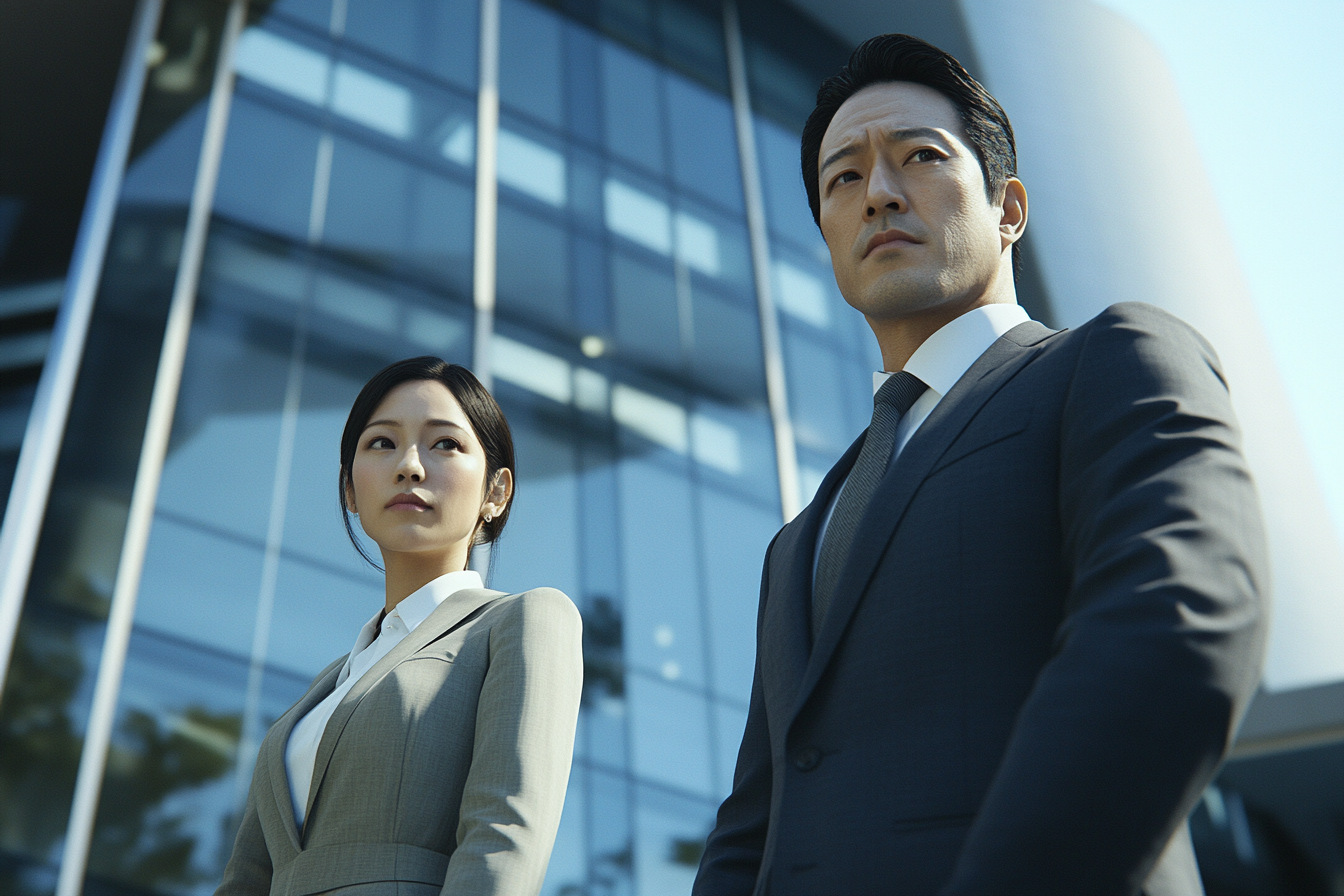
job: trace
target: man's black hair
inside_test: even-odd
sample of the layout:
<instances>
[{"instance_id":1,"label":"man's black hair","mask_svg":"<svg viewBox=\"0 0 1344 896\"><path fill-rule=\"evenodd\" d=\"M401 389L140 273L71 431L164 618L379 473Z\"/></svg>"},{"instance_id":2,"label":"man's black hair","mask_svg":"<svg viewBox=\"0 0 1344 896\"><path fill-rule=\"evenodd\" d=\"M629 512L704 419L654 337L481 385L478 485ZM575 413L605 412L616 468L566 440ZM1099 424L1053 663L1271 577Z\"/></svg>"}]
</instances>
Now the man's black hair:
<instances>
[{"instance_id":1,"label":"man's black hair","mask_svg":"<svg viewBox=\"0 0 1344 896\"><path fill-rule=\"evenodd\" d=\"M1013 132L1008 117L997 101L949 54L916 37L902 34L886 34L867 39L854 50L847 64L837 74L825 80L819 88L815 107L804 125L801 142L802 175L813 217L820 228L819 155L822 140L836 112L851 96L869 85L887 82L910 82L928 86L946 97L959 112L965 135L976 152L983 173L988 200L997 201L1008 178L1016 175L1016 154ZM1015 243L1014 256L1016 261L1020 251Z\"/></svg>"}]
</instances>

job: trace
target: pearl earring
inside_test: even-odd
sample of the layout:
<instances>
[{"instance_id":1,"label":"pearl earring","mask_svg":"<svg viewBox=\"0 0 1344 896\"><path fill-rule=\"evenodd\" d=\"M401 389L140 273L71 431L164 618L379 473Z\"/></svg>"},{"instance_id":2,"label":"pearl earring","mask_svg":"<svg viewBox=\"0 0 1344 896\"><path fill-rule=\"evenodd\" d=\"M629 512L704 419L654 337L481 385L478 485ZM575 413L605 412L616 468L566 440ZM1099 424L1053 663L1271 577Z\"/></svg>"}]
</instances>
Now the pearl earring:
<instances>
[{"instance_id":1,"label":"pearl earring","mask_svg":"<svg viewBox=\"0 0 1344 896\"><path fill-rule=\"evenodd\" d=\"M493 521L493 515L488 512L484 516L484 522L488 524Z\"/></svg>"}]
</instances>

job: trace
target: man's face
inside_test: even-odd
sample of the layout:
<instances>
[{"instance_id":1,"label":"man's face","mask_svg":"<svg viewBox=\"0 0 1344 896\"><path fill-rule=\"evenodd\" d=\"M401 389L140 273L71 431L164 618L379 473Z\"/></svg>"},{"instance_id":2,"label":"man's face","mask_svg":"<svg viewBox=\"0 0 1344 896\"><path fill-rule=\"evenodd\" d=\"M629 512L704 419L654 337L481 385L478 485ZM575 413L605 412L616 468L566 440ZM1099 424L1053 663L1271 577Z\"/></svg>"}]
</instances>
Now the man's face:
<instances>
[{"instance_id":1,"label":"man's face","mask_svg":"<svg viewBox=\"0 0 1344 896\"><path fill-rule=\"evenodd\" d=\"M1012 286L1008 248L1019 231L1004 227L1004 204L988 202L983 175L975 152L965 137L957 110L947 98L927 86L906 82L887 82L868 86L850 97L836 113L822 140L819 156L820 221L839 287L848 302L874 323L930 315L949 319L978 305L1002 299L1002 288ZM1012 180L1007 194L1014 198L1021 185ZM1022 216L1025 220L1025 193L1021 193Z\"/></svg>"}]
</instances>

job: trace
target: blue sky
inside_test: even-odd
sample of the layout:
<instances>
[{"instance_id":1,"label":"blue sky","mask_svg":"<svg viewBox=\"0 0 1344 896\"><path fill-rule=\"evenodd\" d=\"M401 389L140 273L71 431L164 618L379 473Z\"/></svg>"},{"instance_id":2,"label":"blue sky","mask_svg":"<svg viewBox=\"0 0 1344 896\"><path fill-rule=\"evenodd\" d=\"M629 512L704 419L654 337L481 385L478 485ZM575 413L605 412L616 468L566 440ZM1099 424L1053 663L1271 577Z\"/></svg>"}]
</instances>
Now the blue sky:
<instances>
[{"instance_id":1,"label":"blue sky","mask_svg":"<svg viewBox=\"0 0 1344 896\"><path fill-rule=\"evenodd\" d=\"M1338 535L1344 539L1344 291L1340 284L1344 258L1344 3L1339 0L1294 0L1272 4L1242 0L1095 0L1143 28L1164 53L1175 78L1245 276L1287 387Z\"/></svg>"}]
</instances>

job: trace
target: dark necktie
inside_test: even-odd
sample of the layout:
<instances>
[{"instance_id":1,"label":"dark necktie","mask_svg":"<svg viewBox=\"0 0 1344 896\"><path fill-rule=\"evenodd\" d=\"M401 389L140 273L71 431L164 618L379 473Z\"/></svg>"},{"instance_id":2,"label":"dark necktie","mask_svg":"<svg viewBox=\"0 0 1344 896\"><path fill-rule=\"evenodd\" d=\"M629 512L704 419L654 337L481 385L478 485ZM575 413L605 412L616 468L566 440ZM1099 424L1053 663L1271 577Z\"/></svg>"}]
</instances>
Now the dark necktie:
<instances>
[{"instance_id":1,"label":"dark necktie","mask_svg":"<svg viewBox=\"0 0 1344 896\"><path fill-rule=\"evenodd\" d=\"M898 423L928 386L912 374L902 371L889 377L875 394L873 417L860 452L843 488L825 532L818 560L812 605L812 636L814 641L834 595L834 590L849 556L854 536L873 494L884 474L892 454Z\"/></svg>"}]
</instances>

